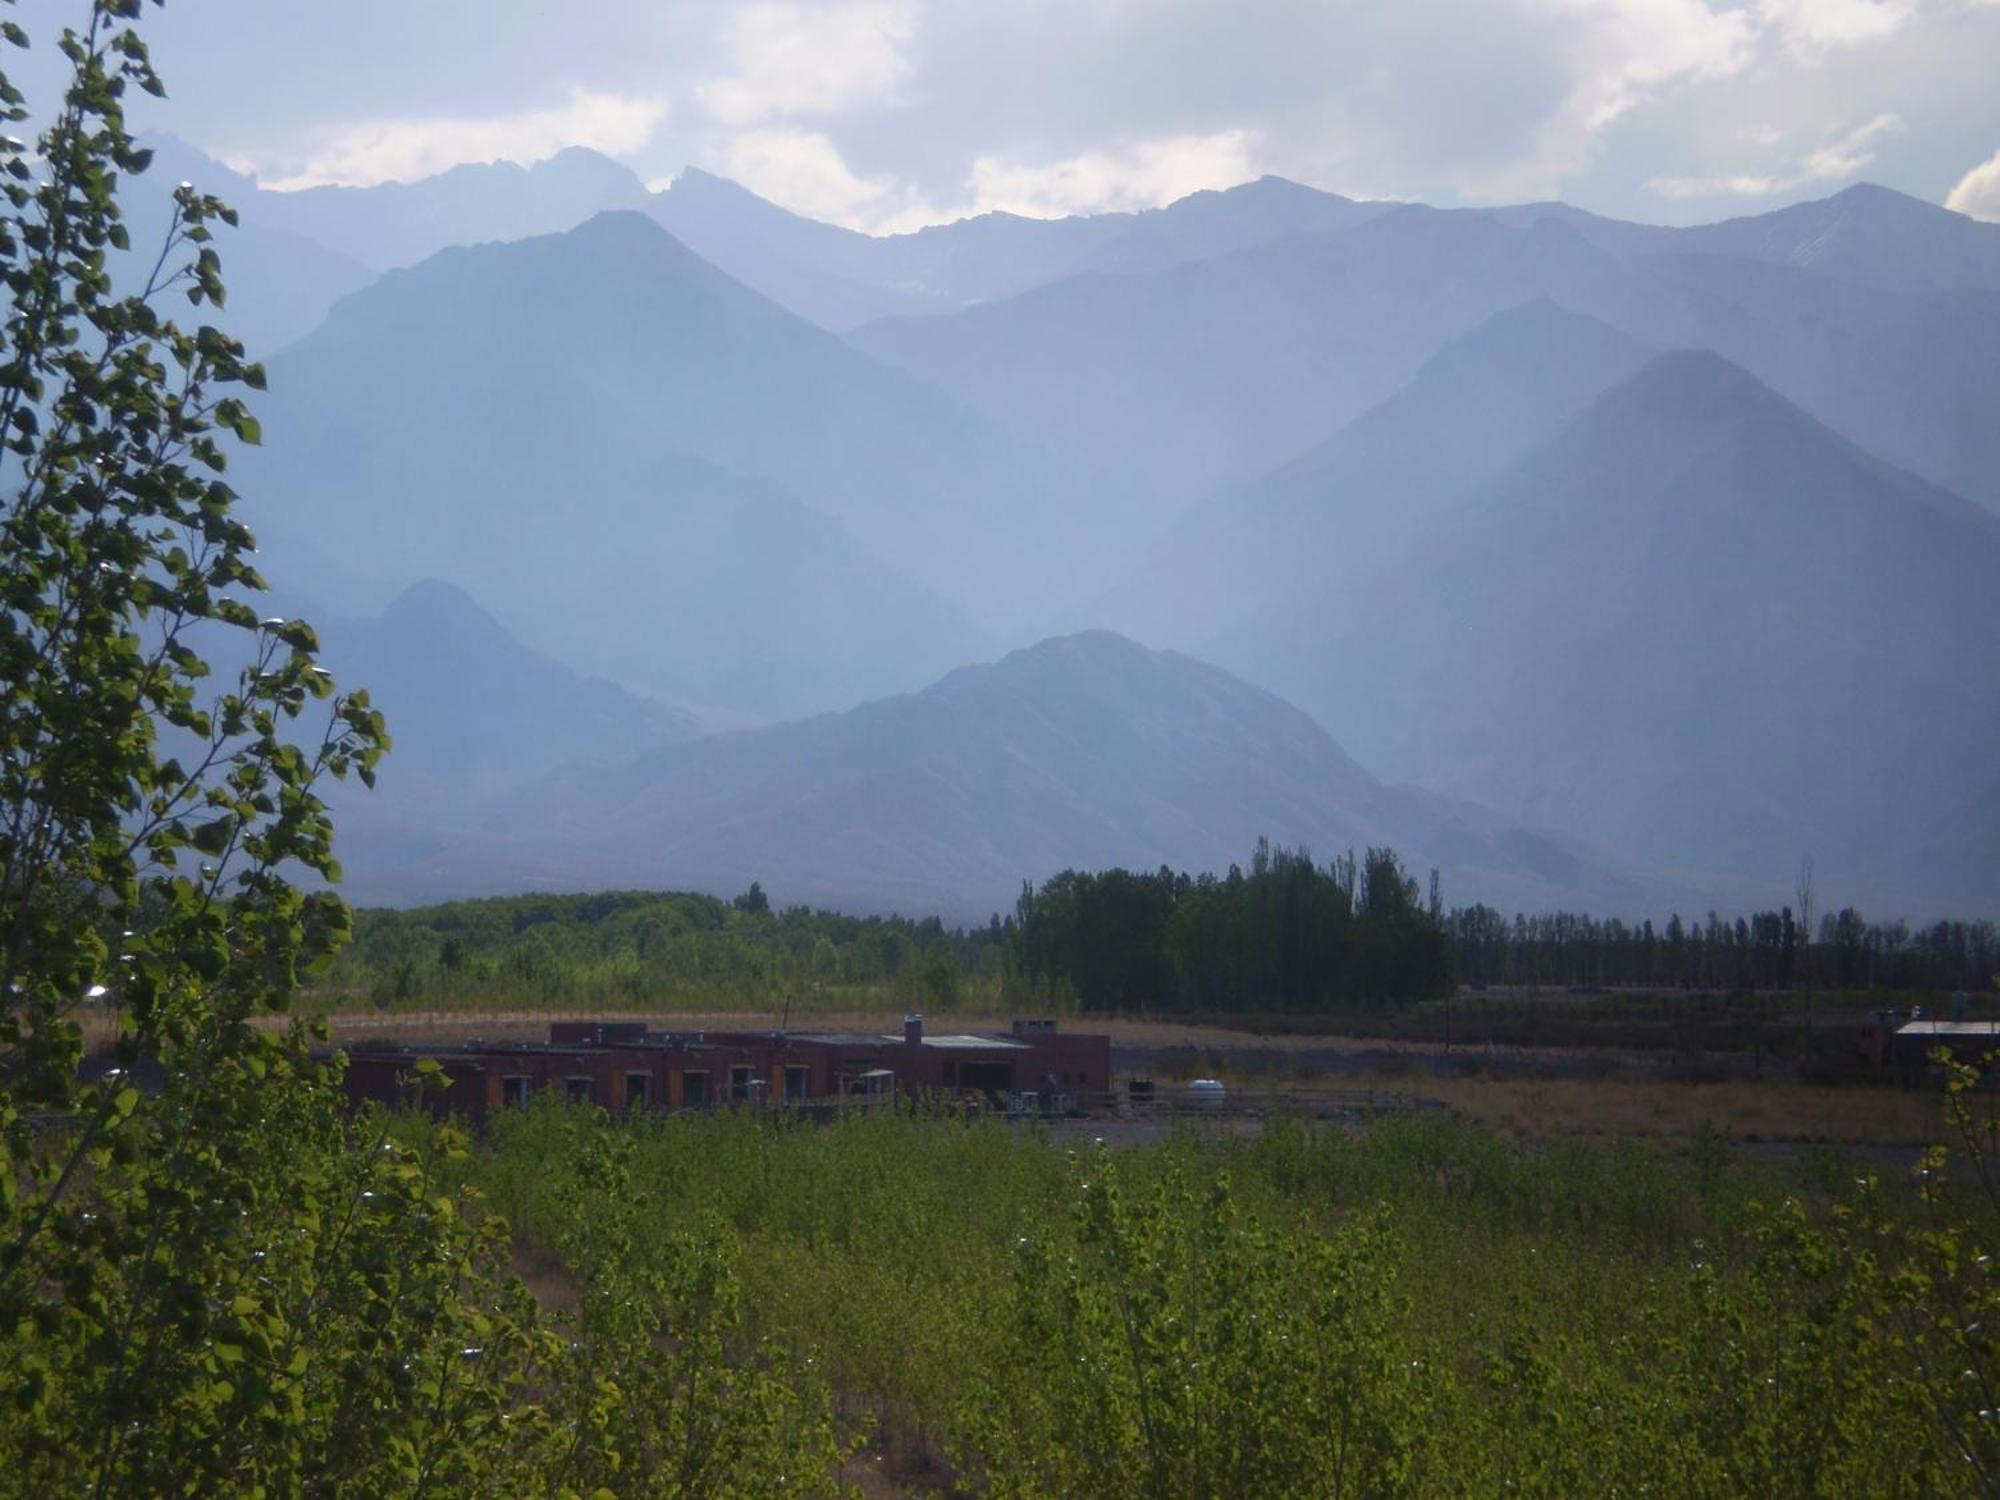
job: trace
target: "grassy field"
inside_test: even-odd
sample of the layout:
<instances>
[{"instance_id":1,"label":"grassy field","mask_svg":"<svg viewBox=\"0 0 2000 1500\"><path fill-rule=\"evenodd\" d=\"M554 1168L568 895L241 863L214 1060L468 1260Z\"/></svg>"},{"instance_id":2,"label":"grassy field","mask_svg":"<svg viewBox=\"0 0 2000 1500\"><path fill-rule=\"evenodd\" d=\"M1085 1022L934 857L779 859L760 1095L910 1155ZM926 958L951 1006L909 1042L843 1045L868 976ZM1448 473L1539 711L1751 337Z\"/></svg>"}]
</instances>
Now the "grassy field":
<instances>
[{"instance_id":1,"label":"grassy field","mask_svg":"<svg viewBox=\"0 0 2000 1500\"><path fill-rule=\"evenodd\" d=\"M1459 1114L1397 1117L1360 1130L1277 1117L1256 1134L1186 1123L1149 1144L1106 1148L1034 1126L885 1114L804 1128L748 1114L617 1124L553 1105L502 1119L467 1169L517 1231L517 1264L544 1305L561 1317L591 1285L571 1254L578 1221L617 1209L639 1227L630 1255L675 1257L692 1244L727 1259L737 1297L736 1348L830 1398L850 1454L841 1478L872 1497L953 1492L1036 1495L1385 1494L1921 1495L1978 1492L1978 1484L1920 1372L1945 1349L1901 1334L1893 1266L1921 1264L1918 1206L1907 1173L1883 1173L1868 1226L1833 1214L1871 1165L1836 1147L1763 1161L1702 1130L1678 1142L1555 1131L1524 1145ZM1967 1199L1958 1209L1986 1233L1986 1211Z\"/></svg>"}]
</instances>

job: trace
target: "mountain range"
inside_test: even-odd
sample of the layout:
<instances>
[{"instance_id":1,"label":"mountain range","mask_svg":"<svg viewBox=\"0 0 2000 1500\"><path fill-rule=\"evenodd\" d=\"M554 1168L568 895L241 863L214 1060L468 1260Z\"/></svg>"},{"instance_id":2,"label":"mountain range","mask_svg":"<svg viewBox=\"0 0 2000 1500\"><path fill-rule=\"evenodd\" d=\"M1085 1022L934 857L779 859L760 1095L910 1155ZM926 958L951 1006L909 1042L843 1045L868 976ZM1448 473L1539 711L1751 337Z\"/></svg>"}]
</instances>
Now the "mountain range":
<instances>
[{"instance_id":1,"label":"mountain range","mask_svg":"<svg viewBox=\"0 0 2000 1500\"><path fill-rule=\"evenodd\" d=\"M615 760L576 765L433 808L433 823L413 839L414 819L373 815L344 832L360 849L358 894L396 900L422 893L478 894L543 886L625 884L739 890L759 879L775 900L872 911L935 912L967 922L1011 906L1022 885L1066 866L1219 869L1241 858L1273 826L1327 856L1387 843L1415 867L1447 867L1455 897L1542 908L1610 890L1653 897L1668 885L1621 871L1579 843L1516 827L1474 807L1375 780L1297 708L1205 664L1100 631L1049 640L995 662L958 669L921 691L769 728L721 733Z\"/></svg>"},{"instance_id":2,"label":"mountain range","mask_svg":"<svg viewBox=\"0 0 2000 1500\"><path fill-rule=\"evenodd\" d=\"M1833 889L1913 912L1988 907L1999 886L1992 587L2000 484L2000 229L1869 185L1772 213L1683 229L1620 223L1554 203L1466 211L1357 201L1271 178L1144 212L1043 221L996 214L890 237L812 222L695 169L657 191L592 152L458 169L417 184L275 192L165 146L174 171L244 200L244 231L223 245L233 318L270 359L263 446L234 466L276 579L323 602L330 652L404 701L406 788L357 818L362 886L406 899L483 882L763 884L798 899L971 912L1066 863L1214 864L1261 834L1334 851L1385 838L1467 895L1655 914L1664 899L1769 900L1810 856ZM488 667L423 665L433 638Z\"/></svg>"},{"instance_id":3,"label":"mountain range","mask_svg":"<svg viewBox=\"0 0 2000 1500\"><path fill-rule=\"evenodd\" d=\"M1780 878L1785 850L1858 885L1871 881L1914 902L2000 885L2000 861L1947 874L1923 837L1968 812L2000 726L2000 701L1989 691L2000 606L1988 581L2000 563L2000 521L1966 501L1870 456L1709 351L1645 354L1609 330L1544 304L1507 316L1439 356L1412 386L1320 450L1203 514L1100 608L1105 617L1247 668L1313 712L1383 771L1663 860ZM1166 597L1210 602L1184 629L1146 609ZM1513 380L1530 356L1550 378L1529 391ZM1398 451L1443 456L1397 467Z\"/></svg>"}]
</instances>

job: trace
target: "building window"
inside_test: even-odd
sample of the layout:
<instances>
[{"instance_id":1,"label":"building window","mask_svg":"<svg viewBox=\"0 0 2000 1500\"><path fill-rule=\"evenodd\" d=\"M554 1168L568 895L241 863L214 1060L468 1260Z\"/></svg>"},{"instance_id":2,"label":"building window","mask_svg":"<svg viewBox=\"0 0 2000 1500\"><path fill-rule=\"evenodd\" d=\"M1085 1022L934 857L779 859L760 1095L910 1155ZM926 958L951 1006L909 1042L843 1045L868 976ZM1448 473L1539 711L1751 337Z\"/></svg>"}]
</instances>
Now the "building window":
<instances>
[{"instance_id":1,"label":"building window","mask_svg":"<svg viewBox=\"0 0 2000 1500\"><path fill-rule=\"evenodd\" d=\"M625 1096L627 1110L647 1108L650 1102L650 1091L651 1075L647 1073L626 1073L625 1078Z\"/></svg>"},{"instance_id":2,"label":"building window","mask_svg":"<svg viewBox=\"0 0 2000 1500\"><path fill-rule=\"evenodd\" d=\"M737 1102L747 1101L751 1097L752 1083L755 1077L755 1068L745 1065L734 1065L729 1071L730 1100Z\"/></svg>"},{"instance_id":3,"label":"building window","mask_svg":"<svg viewBox=\"0 0 2000 1500\"><path fill-rule=\"evenodd\" d=\"M709 1103L709 1074L704 1070L694 1070L683 1073L682 1101L685 1106L697 1108L706 1107Z\"/></svg>"},{"instance_id":4,"label":"building window","mask_svg":"<svg viewBox=\"0 0 2000 1500\"><path fill-rule=\"evenodd\" d=\"M588 1076L572 1076L565 1079L565 1095L567 1102L573 1105L587 1105L595 1102L594 1079Z\"/></svg>"},{"instance_id":5,"label":"building window","mask_svg":"<svg viewBox=\"0 0 2000 1500\"><path fill-rule=\"evenodd\" d=\"M525 1109L529 1104L532 1088L532 1079L524 1075L508 1075L501 1078L501 1100L504 1107Z\"/></svg>"},{"instance_id":6,"label":"building window","mask_svg":"<svg viewBox=\"0 0 2000 1500\"><path fill-rule=\"evenodd\" d=\"M787 1065L784 1070L784 1101L788 1104L804 1103L809 1098L811 1070L807 1065Z\"/></svg>"}]
</instances>

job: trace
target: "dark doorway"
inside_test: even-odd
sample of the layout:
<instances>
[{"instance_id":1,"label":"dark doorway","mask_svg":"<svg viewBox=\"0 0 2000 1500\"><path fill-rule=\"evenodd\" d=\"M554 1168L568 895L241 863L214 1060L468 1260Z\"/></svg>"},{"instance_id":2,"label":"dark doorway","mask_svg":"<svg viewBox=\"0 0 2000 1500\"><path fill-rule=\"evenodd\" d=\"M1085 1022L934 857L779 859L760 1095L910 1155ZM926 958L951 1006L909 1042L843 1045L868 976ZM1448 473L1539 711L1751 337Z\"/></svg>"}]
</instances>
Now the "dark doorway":
<instances>
[{"instance_id":1,"label":"dark doorway","mask_svg":"<svg viewBox=\"0 0 2000 1500\"><path fill-rule=\"evenodd\" d=\"M957 1085L961 1090L985 1092L990 1095L1002 1096L1012 1092L1014 1085L1014 1068L1010 1062L968 1062L960 1062L957 1067Z\"/></svg>"}]
</instances>

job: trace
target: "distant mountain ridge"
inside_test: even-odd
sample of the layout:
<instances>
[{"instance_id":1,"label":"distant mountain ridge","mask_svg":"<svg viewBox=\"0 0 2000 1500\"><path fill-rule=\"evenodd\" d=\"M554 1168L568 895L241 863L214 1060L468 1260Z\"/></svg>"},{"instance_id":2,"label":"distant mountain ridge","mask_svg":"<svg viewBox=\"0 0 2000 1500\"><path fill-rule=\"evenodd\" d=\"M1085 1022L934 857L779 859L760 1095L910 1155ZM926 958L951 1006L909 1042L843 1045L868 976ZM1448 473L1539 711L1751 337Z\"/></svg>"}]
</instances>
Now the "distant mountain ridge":
<instances>
[{"instance_id":1,"label":"distant mountain ridge","mask_svg":"<svg viewBox=\"0 0 2000 1500\"><path fill-rule=\"evenodd\" d=\"M1810 854L1832 888L1913 911L1989 902L2000 881L1992 850L1995 611L1989 601L2000 467L2000 229L1867 185L1765 214L1683 229L1614 222L1559 203L1461 211L1352 201L1272 178L1141 213L1043 221L998 214L883 238L809 221L700 171L654 193L613 161L574 151L528 169L496 163L402 186L273 194L215 168L222 191L250 195L243 235L221 246L254 353L272 353L264 448L232 466L279 582L363 615L424 578L449 578L557 661L739 726L882 702L1025 640L1102 623L1220 664L1298 704L1373 770L1484 806L1458 864L1506 870L1502 834L1520 824L1613 843L1633 866L1700 869L1768 891ZM590 849L501 820L427 834L440 879L474 839L492 847L482 866L584 881L644 876L651 854L621 845L622 812ZM494 647L553 709L628 751L662 726L510 658L467 610L421 595L408 629ZM966 840L973 864L935 866L955 887L1034 853L1032 798L1005 801L1019 844L934 798L924 767L899 763L905 799ZM1044 792L1081 832L1121 797L1039 742L1028 762L1068 767ZM884 782L870 827L888 891L923 884ZM1279 818L1346 829L1399 823L1277 797ZM521 773L465 745L458 770L495 789ZM1601 910L1639 890L1609 877L1569 888ZM738 790L737 774L687 750L689 773ZM440 687L428 698L483 723L481 702ZM956 756L1001 789L1022 767ZM1235 697L1230 711L1276 733L1256 699ZM1159 804L1163 829L1199 800L1179 792ZM413 744L451 745L451 713ZM554 734L543 750L602 762Z\"/></svg>"},{"instance_id":2,"label":"distant mountain ridge","mask_svg":"<svg viewBox=\"0 0 2000 1500\"><path fill-rule=\"evenodd\" d=\"M1064 867L1220 869L1242 859L1259 834L1307 845L1324 857L1373 844L1392 844L1416 868L1439 863L1454 897L1541 906L1589 891L1649 890L1573 847L1419 792L1381 785L1298 710L1228 674L1183 656L1147 650L1106 631L1050 640L996 662L957 670L922 691L807 720L652 751L617 768L572 769L488 803L479 827L499 829L525 851L542 850L543 865L572 868L579 845L602 854L607 879L731 892L758 878L776 901L940 914L967 921L1008 906L1024 880L1040 880ZM534 883L536 854L511 864L468 864L453 877L452 890L509 889ZM348 859L359 889L395 893L399 882L392 860Z\"/></svg>"},{"instance_id":3,"label":"distant mountain ridge","mask_svg":"<svg viewBox=\"0 0 2000 1500\"><path fill-rule=\"evenodd\" d=\"M1004 475L1009 455L988 449L946 401L885 370L724 277L642 216L606 215L567 235L447 252L347 299L327 325L271 365L271 395L261 404L267 443L241 463L255 518L314 544L292 567L377 581L369 607L425 575L454 578L524 633L582 667L667 697L771 717L829 707L920 682L984 650L984 638L957 607L882 561L847 525L788 490L784 478L836 481L809 498L916 544L934 494L920 476Z\"/></svg>"},{"instance_id":4,"label":"distant mountain ridge","mask_svg":"<svg viewBox=\"0 0 2000 1500\"><path fill-rule=\"evenodd\" d=\"M1990 782L1986 748L2000 732L2000 704L1988 690L2000 605L1988 581L2000 564L2000 520L1870 456L1711 352L1661 354L1435 521L1420 516L1402 533L1388 522L1328 589L1296 588L1260 600L1201 647L1222 664L1247 664L1391 773L1671 864L1693 864L1774 881L1806 854L1854 888L1934 902L1976 900L2000 887L1993 856L1951 875L1917 855L1926 830L1950 825Z\"/></svg>"},{"instance_id":5,"label":"distant mountain ridge","mask_svg":"<svg viewBox=\"0 0 2000 1500\"><path fill-rule=\"evenodd\" d=\"M614 760L699 736L704 726L688 710L642 697L603 679L581 676L542 652L527 647L460 587L436 579L424 579L404 591L373 619L332 619L321 631L326 662L338 681L364 686L390 721L396 751L382 772L392 786L406 773L450 779L466 791L481 778L537 773L565 763Z\"/></svg>"},{"instance_id":6,"label":"distant mountain ridge","mask_svg":"<svg viewBox=\"0 0 2000 1500\"><path fill-rule=\"evenodd\" d=\"M1967 289L2000 291L2000 228L1876 184L1858 183L1824 198L1709 224L1672 227L1625 223L1558 204L1527 205L1491 211L1515 224L1554 214L1603 248L1622 254L1725 256L1796 268L1883 290L1920 293Z\"/></svg>"},{"instance_id":7,"label":"distant mountain ridge","mask_svg":"<svg viewBox=\"0 0 2000 1500\"><path fill-rule=\"evenodd\" d=\"M1229 487L1190 513L1120 585L1079 611L1080 621L1103 621L1143 639L1205 645L1257 611L1261 600L1342 591L1408 546L1601 395L1660 351L1544 297L1503 311L1431 356L1411 382L1315 448L1266 475Z\"/></svg>"},{"instance_id":8,"label":"distant mountain ridge","mask_svg":"<svg viewBox=\"0 0 2000 1500\"><path fill-rule=\"evenodd\" d=\"M1041 454L948 397L780 308L692 253L643 214L607 212L564 234L446 251L417 267L392 273L350 300L275 368L268 428L288 424L290 451L309 462L287 479L308 489L353 488L355 463L392 442L407 443L448 470L498 463L492 483L518 486L518 471L578 463L594 484L629 491L655 462L692 461L742 481L776 487L842 525L864 552L992 622L1019 619L1065 586L1071 569L1088 569L1121 523L1115 492L1101 491L1090 511L1071 504L1077 488ZM456 526L434 537L438 549L458 545ZM430 561L424 570L457 576L449 562ZM408 525L425 517L403 508Z\"/></svg>"},{"instance_id":9,"label":"distant mountain ridge","mask_svg":"<svg viewBox=\"0 0 2000 1500\"><path fill-rule=\"evenodd\" d=\"M1611 248L1574 211L1529 214L1404 206L1332 234L1290 239L1137 275L1071 278L949 316L884 320L855 332L860 346L952 392L1017 434L1029 434L1082 474L1130 473L1170 510L1299 455L1411 379L1434 350L1513 304L1547 296L1657 347L1710 347L1891 460L2000 508L2000 431L1976 396L2000 383L2000 294L1977 287L1922 295L1839 280L1821 272L1723 254L1658 254L1659 235ZM1941 221L1994 231L1939 209Z\"/></svg>"},{"instance_id":10,"label":"distant mountain ridge","mask_svg":"<svg viewBox=\"0 0 2000 1500\"><path fill-rule=\"evenodd\" d=\"M608 208L646 211L702 255L807 319L841 331L877 317L957 309L1081 273L1153 270L1278 240L1354 227L1399 205L1363 203L1277 177L1196 193L1156 210L1037 220L993 212L904 234L869 236L794 214L721 177L689 166L665 188L650 191L630 169L588 148L571 147L525 167L506 161L465 165L410 183L273 192L172 137L154 137L161 172L231 194L251 223L294 234L376 270L413 264L450 245L561 232ZM1873 184L1858 183L1823 199L1710 224L1672 227L1612 220L1560 203L1539 203L1469 211L1520 227L1553 216L1613 254L1717 254L1810 270L1880 289L1922 293L1962 289L2000 291L2000 228Z\"/></svg>"}]
</instances>

